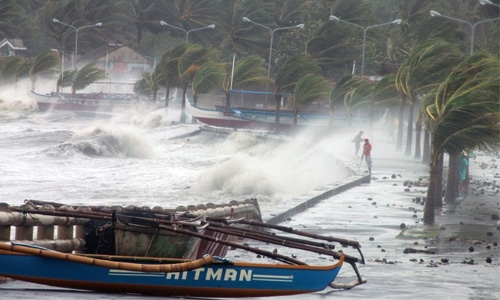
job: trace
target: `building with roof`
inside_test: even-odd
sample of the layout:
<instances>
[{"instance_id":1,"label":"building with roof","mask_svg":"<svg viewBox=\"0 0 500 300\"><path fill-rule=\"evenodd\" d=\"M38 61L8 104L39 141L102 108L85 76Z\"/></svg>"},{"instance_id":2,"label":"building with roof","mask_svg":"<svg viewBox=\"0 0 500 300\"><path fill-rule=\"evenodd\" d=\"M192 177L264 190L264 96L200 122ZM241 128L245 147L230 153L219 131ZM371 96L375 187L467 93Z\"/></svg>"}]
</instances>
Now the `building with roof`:
<instances>
[{"instance_id":1,"label":"building with roof","mask_svg":"<svg viewBox=\"0 0 500 300\"><path fill-rule=\"evenodd\" d=\"M24 45L22 39L10 39L4 38L0 43L0 57L19 56L23 56L25 52L27 49Z\"/></svg>"},{"instance_id":2,"label":"building with roof","mask_svg":"<svg viewBox=\"0 0 500 300\"><path fill-rule=\"evenodd\" d=\"M97 48L91 51L79 58L79 64L87 64L93 62L97 62L97 66L107 71L109 79L113 81L134 81L142 78L142 72L151 72L154 67L154 63L136 51L126 46L119 44L108 44Z\"/></svg>"}]
</instances>

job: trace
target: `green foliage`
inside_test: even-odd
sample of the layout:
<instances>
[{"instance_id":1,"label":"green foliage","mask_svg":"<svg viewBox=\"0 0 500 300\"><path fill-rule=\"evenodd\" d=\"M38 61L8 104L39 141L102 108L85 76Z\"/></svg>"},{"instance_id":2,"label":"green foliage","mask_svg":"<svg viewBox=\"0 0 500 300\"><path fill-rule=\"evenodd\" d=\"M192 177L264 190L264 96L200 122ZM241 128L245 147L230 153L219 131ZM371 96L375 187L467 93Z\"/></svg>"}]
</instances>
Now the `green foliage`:
<instances>
[{"instance_id":1,"label":"green foliage","mask_svg":"<svg viewBox=\"0 0 500 300\"><path fill-rule=\"evenodd\" d=\"M265 64L264 59L257 57L259 56L251 55L237 62L234 68L233 81L233 87L244 88L253 85L262 85L270 82L270 79L266 75L267 71L263 64ZM229 91L231 84L231 74L230 69L226 75L225 79L223 83L223 87L226 93L226 96L229 96Z\"/></svg>"},{"instance_id":2,"label":"green foliage","mask_svg":"<svg viewBox=\"0 0 500 300\"><path fill-rule=\"evenodd\" d=\"M296 84L300 78L309 73L314 74L319 74L320 70L316 62L310 59L304 54L300 54L291 57L287 60L283 67L280 68L277 74L275 82L276 86L277 93L281 94L282 92L286 92L291 93L294 89Z\"/></svg>"},{"instance_id":3,"label":"green foliage","mask_svg":"<svg viewBox=\"0 0 500 300\"><path fill-rule=\"evenodd\" d=\"M96 63L90 63L78 70L74 76L72 86L71 84L72 94L79 90L81 90L85 88L94 82L106 78L106 71L97 67L96 68Z\"/></svg>"},{"instance_id":4,"label":"green foliage","mask_svg":"<svg viewBox=\"0 0 500 300\"><path fill-rule=\"evenodd\" d=\"M210 61L203 64L194 77L192 82L192 86L193 94L195 95L207 93L217 87L220 87L222 83L225 76L225 66L219 63Z\"/></svg>"},{"instance_id":5,"label":"green foliage","mask_svg":"<svg viewBox=\"0 0 500 300\"><path fill-rule=\"evenodd\" d=\"M500 89L500 60L495 56L483 52L475 54L458 65L440 85L435 94L434 103L426 108L427 114L433 124L432 129L433 138L432 144L436 151L443 151L453 154L458 154L464 150L470 151L475 149L486 150L497 150L500 145L500 108L498 96Z\"/></svg>"}]
</instances>

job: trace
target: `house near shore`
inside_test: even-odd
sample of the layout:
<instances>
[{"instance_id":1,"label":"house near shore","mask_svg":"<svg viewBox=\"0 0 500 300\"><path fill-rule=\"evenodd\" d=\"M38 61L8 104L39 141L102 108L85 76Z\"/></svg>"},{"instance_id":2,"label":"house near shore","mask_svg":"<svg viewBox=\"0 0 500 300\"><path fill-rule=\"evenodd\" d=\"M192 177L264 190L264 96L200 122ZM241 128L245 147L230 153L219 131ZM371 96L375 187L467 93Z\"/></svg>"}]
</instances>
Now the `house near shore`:
<instances>
[{"instance_id":1,"label":"house near shore","mask_svg":"<svg viewBox=\"0 0 500 300\"><path fill-rule=\"evenodd\" d=\"M151 72L154 67L154 63L149 59L138 52L126 46L119 44L108 44L97 48L87 53L78 59L78 63L82 65L93 62L97 62L97 66L107 71L109 80L119 82L135 81L142 78L142 72Z\"/></svg>"},{"instance_id":2,"label":"house near shore","mask_svg":"<svg viewBox=\"0 0 500 300\"><path fill-rule=\"evenodd\" d=\"M13 56L24 56L25 53L27 49L24 45L22 39L14 39L16 38L10 39L4 38L0 43L0 58L3 58Z\"/></svg>"}]
</instances>

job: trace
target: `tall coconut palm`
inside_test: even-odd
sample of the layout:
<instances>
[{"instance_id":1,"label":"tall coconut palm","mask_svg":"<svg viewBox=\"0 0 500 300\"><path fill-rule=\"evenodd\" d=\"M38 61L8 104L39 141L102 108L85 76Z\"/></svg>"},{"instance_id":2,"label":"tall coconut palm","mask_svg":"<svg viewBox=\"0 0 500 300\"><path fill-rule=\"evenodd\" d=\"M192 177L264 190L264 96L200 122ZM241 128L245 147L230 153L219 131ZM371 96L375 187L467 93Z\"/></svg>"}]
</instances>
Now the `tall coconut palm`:
<instances>
[{"instance_id":1,"label":"tall coconut palm","mask_svg":"<svg viewBox=\"0 0 500 300\"><path fill-rule=\"evenodd\" d=\"M438 176L438 166L439 158L445 151L451 155L459 153L464 150L469 151L474 149L491 150L500 148L500 108L498 104L498 92L500 88L500 60L496 56L482 52L474 54L458 65L440 85L435 95L434 103L426 108L428 118L432 121L432 143L430 167L430 183L427 194L427 199L424 210L424 224L434 224L434 214L435 202L439 192L435 187L436 183L441 180Z\"/></svg>"},{"instance_id":2,"label":"tall coconut palm","mask_svg":"<svg viewBox=\"0 0 500 300\"><path fill-rule=\"evenodd\" d=\"M32 84L32 91L35 87L35 83L38 78L45 77L49 77L54 76L60 72L61 59L57 53L51 50L47 50L36 57L29 72Z\"/></svg>"},{"instance_id":3,"label":"tall coconut palm","mask_svg":"<svg viewBox=\"0 0 500 300\"><path fill-rule=\"evenodd\" d=\"M181 111L180 122L184 123L186 120L185 110L187 89L189 85L192 81L196 74L204 63L215 60L218 56L218 52L213 49L205 48L198 46L194 45L187 48L185 52L179 58L178 63L178 67L179 77L181 80L182 86L183 92L182 90Z\"/></svg>"},{"instance_id":4,"label":"tall coconut palm","mask_svg":"<svg viewBox=\"0 0 500 300\"><path fill-rule=\"evenodd\" d=\"M78 70L77 69L74 69L70 70L66 70L61 73L57 81L57 91L59 92L60 88L61 90L65 87L71 87L74 81L75 76Z\"/></svg>"},{"instance_id":5,"label":"tall coconut palm","mask_svg":"<svg viewBox=\"0 0 500 300\"><path fill-rule=\"evenodd\" d=\"M293 93L295 86L300 78L307 74L319 74L320 69L316 62L310 59L304 54L301 54L290 57L285 63L278 71L275 82L276 117L275 122L279 125L279 121L281 98L284 93Z\"/></svg>"},{"instance_id":6,"label":"tall coconut palm","mask_svg":"<svg viewBox=\"0 0 500 300\"><path fill-rule=\"evenodd\" d=\"M327 97L330 92L331 88L330 84L323 76L315 74L306 74L299 79L295 86L294 93L294 117L293 124L297 126L298 112L299 114L300 105L310 103L323 97Z\"/></svg>"},{"instance_id":7,"label":"tall coconut palm","mask_svg":"<svg viewBox=\"0 0 500 300\"><path fill-rule=\"evenodd\" d=\"M370 121L370 128L374 127L373 126L374 118L374 112L376 108L383 109L388 112L399 103L400 97L395 84L395 73L390 73L382 78L379 82L377 82L373 90L373 100L370 106L370 113L369 117ZM388 130L392 136L395 130L393 121L394 119L389 112L386 117L386 125Z\"/></svg>"},{"instance_id":8,"label":"tall coconut palm","mask_svg":"<svg viewBox=\"0 0 500 300\"><path fill-rule=\"evenodd\" d=\"M209 92L215 88L220 87L223 81L226 74L225 71L225 67L223 64L210 61L203 64L194 77L192 82L193 102L196 107L197 103L199 94L204 94Z\"/></svg>"},{"instance_id":9,"label":"tall coconut palm","mask_svg":"<svg viewBox=\"0 0 500 300\"><path fill-rule=\"evenodd\" d=\"M447 75L450 71L464 56L457 46L449 43L441 39L430 39L430 40L417 44L403 63L396 75L396 84L398 91L404 95L409 108L408 117L407 140L405 154L410 155L411 151L413 132L413 128L414 108L420 94L424 94L437 86Z\"/></svg>"},{"instance_id":10,"label":"tall coconut palm","mask_svg":"<svg viewBox=\"0 0 500 300\"><path fill-rule=\"evenodd\" d=\"M330 108L330 118L329 127L333 126L334 109L336 105L343 103L346 96L349 92L357 87L361 83L362 79L353 75L349 75L343 77L336 83L334 87L331 91L329 96Z\"/></svg>"},{"instance_id":11,"label":"tall coconut palm","mask_svg":"<svg viewBox=\"0 0 500 300\"><path fill-rule=\"evenodd\" d=\"M156 102L157 94L161 80L161 78L159 74L156 69L151 73L149 72L144 72L142 75L143 86L147 87L147 88L151 93L153 103L155 103Z\"/></svg>"},{"instance_id":12,"label":"tall coconut palm","mask_svg":"<svg viewBox=\"0 0 500 300\"><path fill-rule=\"evenodd\" d=\"M106 71L97 67L96 66L96 62L90 63L84 66L75 73L71 87L71 91L74 95L78 90L82 90L91 84L99 80L106 78Z\"/></svg>"},{"instance_id":13,"label":"tall coconut palm","mask_svg":"<svg viewBox=\"0 0 500 300\"><path fill-rule=\"evenodd\" d=\"M168 103L170 95L170 91L172 87L176 86L181 87L181 82L178 69L179 59L187 50L190 47L194 45L184 42L177 45L166 50L162 56L160 61L156 68L166 87L165 103L165 107L168 107Z\"/></svg>"},{"instance_id":14,"label":"tall coconut palm","mask_svg":"<svg viewBox=\"0 0 500 300\"><path fill-rule=\"evenodd\" d=\"M231 97L230 92L232 87L244 88L249 86L261 84L264 85L273 81L266 75L268 70L264 67L265 61L261 58L255 55L251 55L237 62L234 67L234 72L228 71L225 78L223 82L223 89L225 93L226 99L226 107L230 108L231 102L230 104Z\"/></svg>"}]
</instances>

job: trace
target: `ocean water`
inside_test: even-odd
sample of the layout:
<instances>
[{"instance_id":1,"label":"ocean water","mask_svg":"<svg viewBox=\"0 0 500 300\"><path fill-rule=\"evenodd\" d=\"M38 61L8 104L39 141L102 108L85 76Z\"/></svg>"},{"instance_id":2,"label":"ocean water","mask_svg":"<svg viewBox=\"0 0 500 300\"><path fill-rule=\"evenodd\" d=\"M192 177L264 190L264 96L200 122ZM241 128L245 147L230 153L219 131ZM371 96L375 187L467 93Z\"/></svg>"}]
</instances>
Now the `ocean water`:
<instances>
[{"instance_id":1,"label":"ocean water","mask_svg":"<svg viewBox=\"0 0 500 300\"><path fill-rule=\"evenodd\" d=\"M21 93L21 96L0 95L0 191L0 201L15 205L22 204L24 199L33 199L83 205L130 205L172 208L182 205L205 203L227 203L232 200L240 201L249 198L257 198L263 209L350 175L345 168L339 168L328 143L312 143L308 134L291 137L258 132L232 131L222 134L205 131L195 135L189 135L198 131L202 124L178 124L179 112L175 106L154 111L136 110L122 112L118 114L94 114L63 111L39 113L33 100Z\"/></svg>"}]
</instances>

